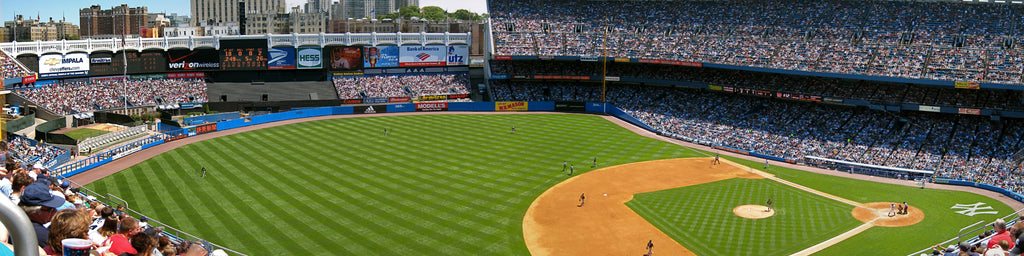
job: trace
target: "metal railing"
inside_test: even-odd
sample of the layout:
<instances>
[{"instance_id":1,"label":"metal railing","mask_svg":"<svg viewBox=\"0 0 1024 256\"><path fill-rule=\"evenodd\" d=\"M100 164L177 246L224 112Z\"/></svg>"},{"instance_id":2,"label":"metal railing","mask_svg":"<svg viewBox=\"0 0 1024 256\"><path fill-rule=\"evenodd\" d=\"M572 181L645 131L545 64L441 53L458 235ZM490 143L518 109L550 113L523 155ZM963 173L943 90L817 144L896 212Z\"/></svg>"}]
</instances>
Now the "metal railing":
<instances>
[{"instance_id":1,"label":"metal railing","mask_svg":"<svg viewBox=\"0 0 1024 256\"><path fill-rule=\"evenodd\" d=\"M275 34L253 35L223 36L201 36L123 39L118 38L50 41L19 42L0 43L0 49L15 56L23 54L30 54L82 52L107 51L159 49L165 50L175 48L182 48L193 49L203 47L211 47L219 50L221 40L244 39L267 39L268 47L279 46L290 46L317 45L322 47L330 45L378 45L382 44L397 45L407 45L411 44L428 45L471 44L471 33L428 33L424 32L416 33L375 33L313 34Z\"/></svg>"}]
</instances>

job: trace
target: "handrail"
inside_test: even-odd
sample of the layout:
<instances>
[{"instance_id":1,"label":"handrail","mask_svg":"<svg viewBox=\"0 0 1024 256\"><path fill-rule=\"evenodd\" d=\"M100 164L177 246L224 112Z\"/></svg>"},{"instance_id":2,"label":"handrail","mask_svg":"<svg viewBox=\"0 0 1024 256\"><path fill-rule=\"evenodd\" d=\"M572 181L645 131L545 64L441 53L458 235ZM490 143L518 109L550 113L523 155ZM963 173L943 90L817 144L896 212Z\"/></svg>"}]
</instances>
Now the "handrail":
<instances>
[{"instance_id":1,"label":"handrail","mask_svg":"<svg viewBox=\"0 0 1024 256\"><path fill-rule=\"evenodd\" d=\"M10 236L14 243L14 255L38 256L38 242L36 238L36 234L31 222L25 212L19 207L9 200L0 200L0 221L4 226L10 230Z\"/></svg>"}]
</instances>

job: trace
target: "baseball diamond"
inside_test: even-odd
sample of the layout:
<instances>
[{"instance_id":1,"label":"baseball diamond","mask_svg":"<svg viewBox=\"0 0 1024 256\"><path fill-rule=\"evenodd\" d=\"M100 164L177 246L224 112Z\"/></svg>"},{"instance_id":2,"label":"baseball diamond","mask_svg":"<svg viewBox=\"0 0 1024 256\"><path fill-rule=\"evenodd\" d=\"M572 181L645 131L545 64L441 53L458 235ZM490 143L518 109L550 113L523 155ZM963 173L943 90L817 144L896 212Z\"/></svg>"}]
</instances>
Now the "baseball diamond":
<instances>
[{"instance_id":1,"label":"baseball diamond","mask_svg":"<svg viewBox=\"0 0 1024 256\"><path fill-rule=\"evenodd\" d=\"M939 189L938 185L923 189L912 184L890 184L842 177L792 169L794 165L778 164L765 173L755 172L763 163L721 151L723 165L707 166L714 153L697 145L677 146L615 118L588 115L532 113L514 114L448 112L428 115L379 114L298 119L207 134L171 142L118 160L72 178L99 192L117 195L147 216L247 254L384 254L617 255L640 252L647 240L654 240L661 255L694 254L790 254L827 241L833 243L818 252L823 255L870 253L879 250L908 253L954 235L958 228L976 221L994 219L995 215L965 216L949 208L958 203L983 202L1002 214L1013 211L999 200L964 192ZM822 195L830 195L854 202L908 201L925 216L919 223L901 227L872 227L843 239L833 239L864 224L855 217L854 206ZM743 204L762 204L772 196L777 214L763 219L742 219L731 210ZM571 177L562 172L562 161L585 163L595 156L603 160L599 169L581 168ZM900 238L901 242L878 244L877 240L897 234L916 234ZM551 200L556 210L536 216L535 209ZM553 221L574 228L552 231L541 224ZM729 234L736 243L713 248L702 246L721 242ZM205 166L211 174L200 180L193 172ZM576 207L581 191L587 194L586 206ZM387 127L395 133L380 137L380 127ZM509 122L519 128L515 135L507 133ZM600 185L601 180L614 181L614 186ZM615 178L602 177L604 173L619 173ZM624 221L635 223L627 225L606 225Z\"/></svg>"}]
</instances>

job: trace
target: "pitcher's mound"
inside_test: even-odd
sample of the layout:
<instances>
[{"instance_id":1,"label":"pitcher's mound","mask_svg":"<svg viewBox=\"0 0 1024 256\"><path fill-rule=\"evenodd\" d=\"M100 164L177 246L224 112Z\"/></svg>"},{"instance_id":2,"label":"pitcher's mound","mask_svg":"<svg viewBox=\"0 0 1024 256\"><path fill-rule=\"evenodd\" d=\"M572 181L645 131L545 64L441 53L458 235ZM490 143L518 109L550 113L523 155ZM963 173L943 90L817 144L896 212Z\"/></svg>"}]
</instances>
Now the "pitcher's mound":
<instances>
[{"instance_id":1,"label":"pitcher's mound","mask_svg":"<svg viewBox=\"0 0 1024 256\"><path fill-rule=\"evenodd\" d=\"M769 210L767 206L759 205L742 205L734 208L733 210L734 214L744 218L753 219L761 219L770 217L775 214L775 210Z\"/></svg>"}]
</instances>

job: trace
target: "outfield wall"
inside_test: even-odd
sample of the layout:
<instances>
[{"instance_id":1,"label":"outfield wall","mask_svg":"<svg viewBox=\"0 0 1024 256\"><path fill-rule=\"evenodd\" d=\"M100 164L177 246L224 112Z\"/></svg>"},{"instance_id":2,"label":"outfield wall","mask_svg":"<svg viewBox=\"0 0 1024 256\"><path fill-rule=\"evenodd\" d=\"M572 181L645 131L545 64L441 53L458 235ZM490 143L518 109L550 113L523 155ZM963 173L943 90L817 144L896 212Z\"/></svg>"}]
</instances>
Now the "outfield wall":
<instances>
[{"instance_id":1,"label":"outfield wall","mask_svg":"<svg viewBox=\"0 0 1024 256\"><path fill-rule=\"evenodd\" d=\"M208 133L280 121L321 116L413 112L441 111L502 112L548 111L596 113L610 115L655 133L662 134L661 132L635 118L612 104L592 102L510 101L504 102L430 102L327 107L297 109L289 111L209 123L193 126L156 135L92 156L86 159L64 165L52 169L56 174L63 177L69 177L97 167L124 156L167 142ZM975 182L935 178L935 183L975 187L998 192L1024 204L1024 195L989 185ZM781 162L796 163L792 160L751 151L710 144L714 148Z\"/></svg>"}]
</instances>

